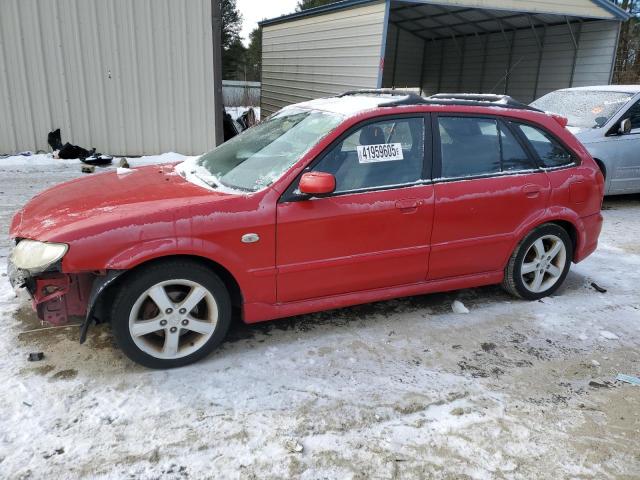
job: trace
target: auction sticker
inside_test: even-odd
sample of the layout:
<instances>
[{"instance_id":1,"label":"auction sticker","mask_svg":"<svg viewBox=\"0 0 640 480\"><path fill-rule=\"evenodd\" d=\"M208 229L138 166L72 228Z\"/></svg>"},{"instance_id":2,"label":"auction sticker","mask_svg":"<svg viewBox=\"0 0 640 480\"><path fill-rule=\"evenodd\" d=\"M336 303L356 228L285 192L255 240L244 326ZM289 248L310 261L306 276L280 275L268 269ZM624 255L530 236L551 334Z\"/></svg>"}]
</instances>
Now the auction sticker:
<instances>
[{"instance_id":1,"label":"auction sticker","mask_svg":"<svg viewBox=\"0 0 640 480\"><path fill-rule=\"evenodd\" d=\"M389 144L384 144L357 146L357 150L359 163L370 163L403 160L403 152L401 143L391 143Z\"/></svg>"}]
</instances>

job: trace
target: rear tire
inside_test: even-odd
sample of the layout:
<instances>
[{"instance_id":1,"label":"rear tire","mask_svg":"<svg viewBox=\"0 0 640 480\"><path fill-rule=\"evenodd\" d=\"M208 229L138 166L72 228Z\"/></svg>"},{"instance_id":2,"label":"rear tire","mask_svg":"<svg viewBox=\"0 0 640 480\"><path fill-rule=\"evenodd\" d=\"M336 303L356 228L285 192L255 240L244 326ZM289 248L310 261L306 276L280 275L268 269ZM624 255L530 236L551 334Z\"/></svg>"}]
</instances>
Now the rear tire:
<instances>
[{"instance_id":1,"label":"rear tire","mask_svg":"<svg viewBox=\"0 0 640 480\"><path fill-rule=\"evenodd\" d=\"M141 268L125 278L116 295L111 313L111 325L116 342L126 356L135 362L148 368L159 369L179 367L198 361L215 349L224 340L231 321L231 302L228 290L218 276L203 265L189 260L168 260Z\"/></svg>"},{"instance_id":2,"label":"rear tire","mask_svg":"<svg viewBox=\"0 0 640 480\"><path fill-rule=\"evenodd\" d=\"M526 236L518 245L514 251L507 265L502 286L508 292L517 297L529 300L536 300L552 294L562 285L568 273L573 257L573 245L571 239L566 231L558 225L550 223L537 227Z\"/></svg>"}]
</instances>

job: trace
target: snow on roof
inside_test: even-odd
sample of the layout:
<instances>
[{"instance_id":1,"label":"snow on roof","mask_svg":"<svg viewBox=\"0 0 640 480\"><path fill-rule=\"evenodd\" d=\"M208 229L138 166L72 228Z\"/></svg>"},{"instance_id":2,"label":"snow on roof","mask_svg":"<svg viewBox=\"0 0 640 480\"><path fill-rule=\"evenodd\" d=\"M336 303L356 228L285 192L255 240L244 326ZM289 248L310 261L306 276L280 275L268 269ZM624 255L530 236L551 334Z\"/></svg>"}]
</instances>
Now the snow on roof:
<instances>
[{"instance_id":1,"label":"snow on roof","mask_svg":"<svg viewBox=\"0 0 640 480\"><path fill-rule=\"evenodd\" d=\"M611 92L634 93L640 93L640 85L602 85L600 86L595 86L575 87L571 88L561 89L561 91L607 91Z\"/></svg>"},{"instance_id":2,"label":"snow on roof","mask_svg":"<svg viewBox=\"0 0 640 480\"><path fill-rule=\"evenodd\" d=\"M375 95L369 94L351 95L340 97L321 98L292 105L284 108L303 108L324 111L350 117L365 111L374 109L382 105L387 102L393 102L404 99L404 96Z\"/></svg>"}]
</instances>

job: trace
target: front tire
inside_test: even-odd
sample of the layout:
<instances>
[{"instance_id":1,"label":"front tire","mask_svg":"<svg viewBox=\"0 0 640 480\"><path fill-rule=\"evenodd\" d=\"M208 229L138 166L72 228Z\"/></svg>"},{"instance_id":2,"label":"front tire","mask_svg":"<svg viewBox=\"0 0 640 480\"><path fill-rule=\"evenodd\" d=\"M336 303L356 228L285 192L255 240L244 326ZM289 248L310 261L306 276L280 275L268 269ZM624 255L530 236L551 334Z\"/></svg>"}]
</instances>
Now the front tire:
<instances>
[{"instance_id":1,"label":"front tire","mask_svg":"<svg viewBox=\"0 0 640 480\"><path fill-rule=\"evenodd\" d=\"M552 294L562 285L568 273L573 257L573 244L566 230L555 224L546 224L536 228L525 237L516 248L507 265L503 282L503 288L508 292L517 297L529 300L536 300Z\"/></svg>"},{"instance_id":2,"label":"front tire","mask_svg":"<svg viewBox=\"0 0 640 480\"><path fill-rule=\"evenodd\" d=\"M128 358L148 368L161 369L183 366L199 360L207 355L223 341L231 321L231 303L228 290L218 276L203 265L189 260L168 260L141 268L125 278L116 295L111 314L111 325L116 342Z\"/></svg>"}]
</instances>

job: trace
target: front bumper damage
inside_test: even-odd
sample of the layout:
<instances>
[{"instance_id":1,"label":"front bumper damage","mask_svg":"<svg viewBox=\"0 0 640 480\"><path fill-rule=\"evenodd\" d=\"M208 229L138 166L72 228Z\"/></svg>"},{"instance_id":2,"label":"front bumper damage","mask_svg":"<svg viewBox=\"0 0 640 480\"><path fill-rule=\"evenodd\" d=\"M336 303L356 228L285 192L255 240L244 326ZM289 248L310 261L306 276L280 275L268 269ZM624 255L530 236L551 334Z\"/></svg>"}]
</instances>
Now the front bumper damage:
<instances>
[{"instance_id":1,"label":"front bumper damage","mask_svg":"<svg viewBox=\"0 0 640 480\"><path fill-rule=\"evenodd\" d=\"M126 271L122 270L110 270L105 272L74 274L63 273L59 270L43 272L34 275L27 271L17 268L9 259L8 266L8 274L9 280L14 289L24 287L30 295L32 302L32 306L40 320L56 326L65 325L70 322L70 317L84 317L80 332L80 344L85 342L88 329L92 322L98 322L96 312L99 301L106 289L121 275Z\"/></svg>"},{"instance_id":2,"label":"front bumper damage","mask_svg":"<svg viewBox=\"0 0 640 480\"><path fill-rule=\"evenodd\" d=\"M70 316L86 316L89 297L95 276L89 273L85 274L66 274L59 271L47 271L34 275L30 272L17 268L9 259L8 266L8 277L13 288L24 287L28 292L32 301L32 305L40 320L56 326L68 324Z\"/></svg>"}]
</instances>

